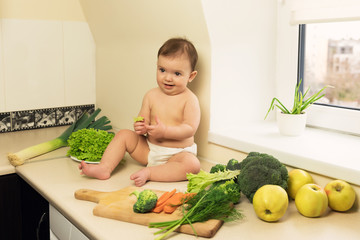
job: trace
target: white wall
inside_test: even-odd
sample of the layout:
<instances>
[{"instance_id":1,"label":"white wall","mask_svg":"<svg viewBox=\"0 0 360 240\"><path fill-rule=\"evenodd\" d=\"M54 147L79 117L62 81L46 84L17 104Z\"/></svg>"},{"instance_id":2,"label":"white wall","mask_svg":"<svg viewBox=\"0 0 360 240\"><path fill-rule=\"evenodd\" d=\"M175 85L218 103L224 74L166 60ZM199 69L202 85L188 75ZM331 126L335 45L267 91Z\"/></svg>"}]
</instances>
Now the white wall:
<instances>
[{"instance_id":1,"label":"white wall","mask_svg":"<svg viewBox=\"0 0 360 240\"><path fill-rule=\"evenodd\" d=\"M274 95L275 89L274 83L276 64L276 17L277 1L262 0L244 1L229 0L221 1L209 1L202 1L211 42L212 56L212 61L211 72L212 76L211 87L211 116L210 129L212 130L232 126L246 122L262 120L265 115L270 102L270 98Z\"/></svg>"},{"instance_id":2,"label":"white wall","mask_svg":"<svg viewBox=\"0 0 360 240\"><path fill-rule=\"evenodd\" d=\"M19 0L5 0L0 2L1 13L0 20L0 112L79 105L95 103L95 43L87 23L82 15L81 7L77 1L54 1L50 3L40 0L23 1Z\"/></svg>"}]
</instances>

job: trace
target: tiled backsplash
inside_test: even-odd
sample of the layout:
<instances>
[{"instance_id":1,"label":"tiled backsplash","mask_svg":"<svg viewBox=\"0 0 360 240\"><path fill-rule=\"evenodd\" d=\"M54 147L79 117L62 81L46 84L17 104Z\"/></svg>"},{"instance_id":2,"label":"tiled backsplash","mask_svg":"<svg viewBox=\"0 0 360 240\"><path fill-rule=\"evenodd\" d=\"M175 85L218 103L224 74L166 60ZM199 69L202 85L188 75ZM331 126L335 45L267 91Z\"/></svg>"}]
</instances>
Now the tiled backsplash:
<instances>
[{"instance_id":1,"label":"tiled backsplash","mask_svg":"<svg viewBox=\"0 0 360 240\"><path fill-rule=\"evenodd\" d=\"M33 129L40 128L52 127L56 126L69 125L73 123L80 116L86 111L89 113L93 112L95 107L93 103L88 105L83 105L63 107L29 110L9 112L4 112L0 113L0 133Z\"/></svg>"}]
</instances>

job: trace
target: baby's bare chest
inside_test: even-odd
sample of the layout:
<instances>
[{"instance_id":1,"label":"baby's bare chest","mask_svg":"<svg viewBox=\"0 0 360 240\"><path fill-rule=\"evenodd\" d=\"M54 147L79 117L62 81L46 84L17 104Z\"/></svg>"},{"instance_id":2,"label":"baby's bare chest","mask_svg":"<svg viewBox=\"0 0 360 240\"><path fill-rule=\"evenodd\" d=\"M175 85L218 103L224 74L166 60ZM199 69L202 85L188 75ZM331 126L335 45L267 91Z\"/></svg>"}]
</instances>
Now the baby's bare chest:
<instances>
[{"instance_id":1,"label":"baby's bare chest","mask_svg":"<svg viewBox=\"0 0 360 240\"><path fill-rule=\"evenodd\" d=\"M184 118L184 113L186 106L186 101L181 100L177 99L173 99L169 98L171 99L165 99L153 102L152 106L151 107L151 118L154 119L156 115L162 122L169 124L178 124L182 122Z\"/></svg>"}]
</instances>

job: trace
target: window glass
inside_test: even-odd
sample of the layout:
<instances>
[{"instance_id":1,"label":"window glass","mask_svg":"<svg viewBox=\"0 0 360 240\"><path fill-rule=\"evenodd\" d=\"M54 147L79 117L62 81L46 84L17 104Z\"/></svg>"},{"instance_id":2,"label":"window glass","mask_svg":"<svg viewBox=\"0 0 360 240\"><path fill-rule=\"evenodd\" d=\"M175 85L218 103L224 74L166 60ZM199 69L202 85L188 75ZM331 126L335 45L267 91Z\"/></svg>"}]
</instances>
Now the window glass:
<instances>
[{"instance_id":1,"label":"window glass","mask_svg":"<svg viewBox=\"0 0 360 240\"><path fill-rule=\"evenodd\" d=\"M347 108L360 110L360 30L360 20L353 22L320 23L312 24L306 24L305 39L305 52L304 71L303 75L304 91L310 86L309 97L326 85L330 85L334 87L326 89L326 96L319 101L320 103Z\"/></svg>"}]
</instances>

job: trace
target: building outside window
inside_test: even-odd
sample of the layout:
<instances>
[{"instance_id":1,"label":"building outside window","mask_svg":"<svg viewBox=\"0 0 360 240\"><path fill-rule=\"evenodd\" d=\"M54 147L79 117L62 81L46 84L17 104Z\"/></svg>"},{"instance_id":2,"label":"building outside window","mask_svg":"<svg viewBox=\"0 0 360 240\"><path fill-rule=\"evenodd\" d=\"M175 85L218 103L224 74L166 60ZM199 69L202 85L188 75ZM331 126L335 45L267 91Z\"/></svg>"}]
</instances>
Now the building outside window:
<instances>
[{"instance_id":1,"label":"building outside window","mask_svg":"<svg viewBox=\"0 0 360 240\"><path fill-rule=\"evenodd\" d=\"M360 110L360 32L354 29L360 29L360 21L354 22L319 23L315 24L306 24L305 37L305 50L304 73L304 89L310 88L310 95L327 85L335 87L326 89L326 95L319 102L333 106Z\"/></svg>"}]
</instances>

